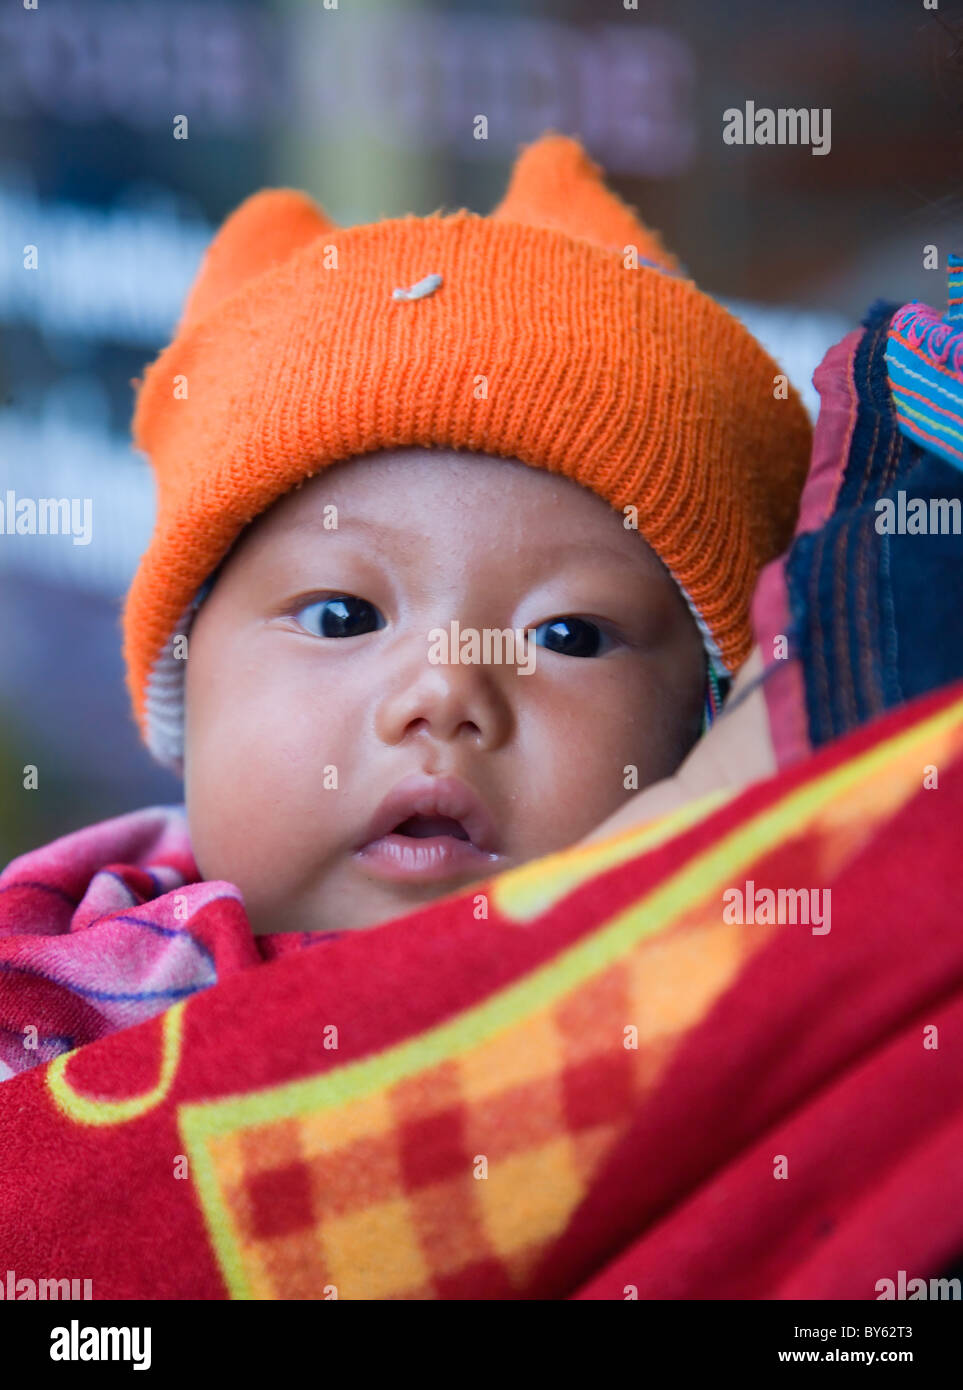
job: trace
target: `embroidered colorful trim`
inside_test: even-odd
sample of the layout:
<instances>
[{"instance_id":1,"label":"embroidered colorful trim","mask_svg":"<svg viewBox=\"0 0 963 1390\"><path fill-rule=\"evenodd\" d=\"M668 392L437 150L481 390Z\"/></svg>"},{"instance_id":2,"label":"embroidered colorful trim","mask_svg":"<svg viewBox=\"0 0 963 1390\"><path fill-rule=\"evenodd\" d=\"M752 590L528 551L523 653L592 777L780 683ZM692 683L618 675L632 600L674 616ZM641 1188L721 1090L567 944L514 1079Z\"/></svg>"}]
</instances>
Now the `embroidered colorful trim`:
<instances>
[{"instance_id":1,"label":"embroidered colorful trim","mask_svg":"<svg viewBox=\"0 0 963 1390\"><path fill-rule=\"evenodd\" d=\"M888 333L886 356L888 379L901 434L958 467L963 467L963 257L951 254L948 259L948 309L944 316L917 300L907 304L894 314Z\"/></svg>"},{"instance_id":2,"label":"embroidered colorful trim","mask_svg":"<svg viewBox=\"0 0 963 1390\"><path fill-rule=\"evenodd\" d=\"M718 676L710 662L707 671L707 682L704 707L702 733L707 732L718 716L730 688L730 682L728 678Z\"/></svg>"},{"instance_id":3,"label":"embroidered colorful trim","mask_svg":"<svg viewBox=\"0 0 963 1390\"><path fill-rule=\"evenodd\" d=\"M963 257L950 254L948 258L948 307L945 317L948 322L963 324Z\"/></svg>"}]
</instances>

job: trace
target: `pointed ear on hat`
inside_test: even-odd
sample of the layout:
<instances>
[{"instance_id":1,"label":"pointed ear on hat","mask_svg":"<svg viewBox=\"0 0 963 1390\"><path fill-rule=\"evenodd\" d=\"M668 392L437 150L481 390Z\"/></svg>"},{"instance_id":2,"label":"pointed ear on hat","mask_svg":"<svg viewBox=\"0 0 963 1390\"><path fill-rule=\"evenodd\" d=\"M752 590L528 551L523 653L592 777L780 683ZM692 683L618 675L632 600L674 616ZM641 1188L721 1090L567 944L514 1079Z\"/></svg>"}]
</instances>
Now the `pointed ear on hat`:
<instances>
[{"instance_id":1,"label":"pointed ear on hat","mask_svg":"<svg viewBox=\"0 0 963 1390\"><path fill-rule=\"evenodd\" d=\"M250 278L280 262L322 233L336 230L336 226L310 197L298 189L263 189L248 197L225 220L207 249L200 269L187 298L177 330L178 336Z\"/></svg>"},{"instance_id":2,"label":"pointed ear on hat","mask_svg":"<svg viewBox=\"0 0 963 1390\"><path fill-rule=\"evenodd\" d=\"M555 228L621 253L626 245L636 245L639 257L657 262L668 270L679 272L679 262L665 250L658 235L646 227L631 208L606 186L603 172L589 157L577 139L551 131L520 150L504 197L490 215L494 219Z\"/></svg>"}]
</instances>

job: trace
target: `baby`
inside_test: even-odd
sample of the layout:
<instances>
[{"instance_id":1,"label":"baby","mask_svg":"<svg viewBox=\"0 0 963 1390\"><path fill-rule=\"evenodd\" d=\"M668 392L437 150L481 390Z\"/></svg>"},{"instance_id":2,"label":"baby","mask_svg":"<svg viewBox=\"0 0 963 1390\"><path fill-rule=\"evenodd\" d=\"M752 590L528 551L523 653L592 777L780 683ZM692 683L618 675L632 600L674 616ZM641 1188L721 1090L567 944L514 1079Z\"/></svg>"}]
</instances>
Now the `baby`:
<instances>
[{"instance_id":1,"label":"baby","mask_svg":"<svg viewBox=\"0 0 963 1390\"><path fill-rule=\"evenodd\" d=\"M549 133L520 155L507 196L495 213L403 218L340 231L304 196L287 189L256 194L228 219L209 251L174 341L148 370L135 415L135 440L153 462L159 485L158 525L130 592L123 622L130 687L141 732L155 756L183 774L191 844L201 878L237 884L255 934L364 928L582 839L634 794L677 769L750 649L749 602L758 569L787 544L808 459L809 420L775 364L735 319L687 281L658 241L608 189L576 140Z\"/></svg>"}]
</instances>

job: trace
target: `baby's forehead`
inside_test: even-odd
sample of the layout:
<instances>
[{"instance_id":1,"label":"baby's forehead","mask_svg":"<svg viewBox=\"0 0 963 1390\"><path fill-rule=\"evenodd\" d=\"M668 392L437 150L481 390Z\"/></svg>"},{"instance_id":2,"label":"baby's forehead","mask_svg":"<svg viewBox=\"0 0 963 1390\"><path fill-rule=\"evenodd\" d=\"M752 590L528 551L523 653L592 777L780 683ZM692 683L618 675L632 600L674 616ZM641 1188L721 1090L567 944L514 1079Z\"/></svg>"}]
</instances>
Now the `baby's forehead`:
<instances>
[{"instance_id":1,"label":"baby's forehead","mask_svg":"<svg viewBox=\"0 0 963 1390\"><path fill-rule=\"evenodd\" d=\"M621 512L590 489L565 476L514 458L458 450L411 447L373 452L329 465L280 498L260 525L279 536L338 533L341 538L371 545L381 536L431 540L441 532L486 541L492 548L518 548L565 542L584 555L610 548L632 561L649 550L635 529L630 507Z\"/></svg>"}]
</instances>

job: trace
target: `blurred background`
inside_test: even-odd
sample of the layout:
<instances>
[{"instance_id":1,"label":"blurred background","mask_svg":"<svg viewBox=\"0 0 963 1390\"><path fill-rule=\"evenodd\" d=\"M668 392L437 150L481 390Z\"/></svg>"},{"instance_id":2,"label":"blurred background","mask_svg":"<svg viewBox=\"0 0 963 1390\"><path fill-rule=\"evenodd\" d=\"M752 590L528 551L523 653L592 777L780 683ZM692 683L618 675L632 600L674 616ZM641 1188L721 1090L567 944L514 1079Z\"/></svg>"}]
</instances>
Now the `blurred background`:
<instances>
[{"instance_id":1,"label":"blurred background","mask_svg":"<svg viewBox=\"0 0 963 1390\"><path fill-rule=\"evenodd\" d=\"M486 214L500 198L518 148L549 128L579 137L616 190L656 228L699 284L742 316L782 364L815 414L818 402L809 380L824 351L858 322L874 299L922 300L944 311L946 253L963 251L963 21L959 4L928 0L691 0L684 6L647 0L272 0L41 0L34 10L12 0L0 12L0 502L8 495L91 499L92 540L0 533L0 864L57 836L140 806L181 801L181 782L152 763L137 735L124 684L119 621L125 592L152 528L154 493L149 466L131 447L132 380L169 340L206 246L222 219L250 193L263 186L302 187L340 224L465 207ZM723 111L753 100L757 108L831 108L831 149L724 143ZM38 768L37 791L22 787L26 765ZM174 139L176 117L188 117L188 139ZM475 139L476 116L487 116L487 140ZM37 269L24 268L26 246L37 246ZM939 263L928 267L924 248L936 246Z\"/></svg>"}]
</instances>

